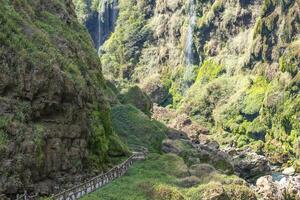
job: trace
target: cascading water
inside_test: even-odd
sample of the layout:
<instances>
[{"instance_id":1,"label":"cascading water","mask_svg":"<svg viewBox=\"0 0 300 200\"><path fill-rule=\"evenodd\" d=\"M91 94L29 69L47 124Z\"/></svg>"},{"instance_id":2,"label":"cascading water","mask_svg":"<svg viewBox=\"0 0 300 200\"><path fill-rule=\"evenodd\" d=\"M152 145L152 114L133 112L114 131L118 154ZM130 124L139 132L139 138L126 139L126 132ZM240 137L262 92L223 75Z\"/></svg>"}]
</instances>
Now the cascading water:
<instances>
[{"instance_id":1,"label":"cascading water","mask_svg":"<svg viewBox=\"0 0 300 200\"><path fill-rule=\"evenodd\" d=\"M86 26L89 31L94 42L95 48L97 49L98 53L99 54L100 54L101 48L104 42L108 39L110 35L114 30L118 14L118 0L99 0L99 3L97 12L94 12L86 22Z\"/></svg>"},{"instance_id":2,"label":"cascading water","mask_svg":"<svg viewBox=\"0 0 300 200\"><path fill-rule=\"evenodd\" d=\"M117 7L118 5L118 0L102 0L100 4L99 2L98 19L98 42L96 46L97 50L98 50L98 54L100 54L101 47L106 40L107 40L111 33L112 32L114 31L115 24L117 19L118 11Z\"/></svg>"},{"instance_id":3,"label":"cascading water","mask_svg":"<svg viewBox=\"0 0 300 200\"><path fill-rule=\"evenodd\" d=\"M187 66L193 65L194 58L193 49L193 31L195 24L196 21L195 8L194 0L190 0L189 5L189 23L186 41L185 54L185 62Z\"/></svg>"},{"instance_id":4,"label":"cascading water","mask_svg":"<svg viewBox=\"0 0 300 200\"><path fill-rule=\"evenodd\" d=\"M190 0L189 3L189 23L187 33L185 51L185 66L186 64L185 70L184 77L183 77L186 83L187 86L187 88L193 78L193 72L195 67L194 64L195 60L194 56L193 47L194 43L193 42L193 32L196 21L196 17L195 6L194 0Z\"/></svg>"}]
</instances>

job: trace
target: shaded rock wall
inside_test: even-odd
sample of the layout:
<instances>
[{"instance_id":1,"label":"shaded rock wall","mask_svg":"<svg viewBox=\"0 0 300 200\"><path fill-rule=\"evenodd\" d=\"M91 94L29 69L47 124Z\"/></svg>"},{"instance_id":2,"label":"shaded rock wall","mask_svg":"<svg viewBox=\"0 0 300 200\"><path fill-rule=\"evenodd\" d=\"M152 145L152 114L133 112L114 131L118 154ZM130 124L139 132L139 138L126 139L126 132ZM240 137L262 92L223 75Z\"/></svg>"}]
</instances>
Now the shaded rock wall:
<instances>
[{"instance_id":1,"label":"shaded rock wall","mask_svg":"<svg viewBox=\"0 0 300 200\"><path fill-rule=\"evenodd\" d=\"M87 31L77 21L73 3L69 0L51 1L43 0L33 1L1 0L0 17L1 28L0 37L0 153L0 193L10 194L23 193L25 189L30 192L38 192L45 194L61 189L59 186L76 179L79 173L88 172L90 168L94 167L101 170L106 165L111 137L113 133L111 126L109 106L104 95L106 88L101 71L101 67Z\"/></svg>"}]
</instances>

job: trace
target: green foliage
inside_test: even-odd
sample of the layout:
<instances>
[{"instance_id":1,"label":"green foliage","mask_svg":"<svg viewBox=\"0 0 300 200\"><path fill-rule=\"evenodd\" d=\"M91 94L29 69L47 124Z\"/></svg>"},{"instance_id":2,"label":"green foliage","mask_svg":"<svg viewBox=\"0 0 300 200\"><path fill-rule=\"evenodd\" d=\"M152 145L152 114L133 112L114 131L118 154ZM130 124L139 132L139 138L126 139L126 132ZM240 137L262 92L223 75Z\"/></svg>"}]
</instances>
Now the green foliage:
<instances>
[{"instance_id":1,"label":"green foliage","mask_svg":"<svg viewBox=\"0 0 300 200\"><path fill-rule=\"evenodd\" d=\"M186 166L183 161L179 156L172 154L150 154L146 160L134 164L124 176L107 185L93 193L86 196L82 199L94 200L98 199L107 200L147 200L151 199L164 200L182 200L199 199L203 192L208 192L211 187L215 184L224 186L228 186L228 193L232 190L230 189L238 186L233 182L237 181L241 181L238 177L222 175L218 173L205 174L203 179L200 184L190 188L184 188L180 186L178 177L181 177L183 171L186 171ZM233 200L235 195L239 195L238 191L232 196ZM246 187L241 186L242 191L246 190Z\"/></svg>"},{"instance_id":2,"label":"green foliage","mask_svg":"<svg viewBox=\"0 0 300 200\"><path fill-rule=\"evenodd\" d=\"M162 200L183 200L185 199L183 196L175 187L167 186L163 184L159 185L152 187L150 185L150 192L148 192L148 196L152 197L151 198L151 199Z\"/></svg>"},{"instance_id":3,"label":"green foliage","mask_svg":"<svg viewBox=\"0 0 300 200\"><path fill-rule=\"evenodd\" d=\"M31 102L27 102L23 101L25 102L20 102L17 107L17 110L15 116L16 120L23 122L24 122L29 119L31 106L30 103Z\"/></svg>"},{"instance_id":4,"label":"green foliage","mask_svg":"<svg viewBox=\"0 0 300 200\"><path fill-rule=\"evenodd\" d=\"M264 0L264 3L262 7L262 14L264 17L271 13L275 8L277 4L278 1L276 0Z\"/></svg>"},{"instance_id":5,"label":"green foliage","mask_svg":"<svg viewBox=\"0 0 300 200\"><path fill-rule=\"evenodd\" d=\"M233 91L232 89L231 80L226 78L220 78L212 81L207 84L203 85L199 80L193 85L189 91L187 96L181 107L182 110L190 114L193 118L199 122L204 123L208 125L214 123L213 111L221 100L229 97Z\"/></svg>"},{"instance_id":6,"label":"green foliage","mask_svg":"<svg viewBox=\"0 0 300 200\"><path fill-rule=\"evenodd\" d=\"M180 103L183 98L183 96L180 92L180 86L179 88L178 83L174 82L172 82L172 86L170 87L169 92L171 94L172 98L173 107L176 108L178 107Z\"/></svg>"},{"instance_id":7,"label":"green foliage","mask_svg":"<svg viewBox=\"0 0 300 200\"><path fill-rule=\"evenodd\" d=\"M9 140L8 139L7 131L6 130L8 126L11 122L12 121L10 117L2 116L0 116L0 161L3 156L4 158L4 156L7 146Z\"/></svg>"},{"instance_id":8,"label":"green foliage","mask_svg":"<svg viewBox=\"0 0 300 200\"><path fill-rule=\"evenodd\" d=\"M45 162L45 151L44 153L43 149L45 145L44 132L44 126L39 124L36 124L33 129L34 132L33 141L35 145L35 157L37 165L37 166L42 167Z\"/></svg>"},{"instance_id":9,"label":"green foliage","mask_svg":"<svg viewBox=\"0 0 300 200\"><path fill-rule=\"evenodd\" d=\"M99 106L95 105L94 104L94 108L90 116L90 125L89 123L90 129L90 133L89 140L88 142L90 151L89 154L89 167L94 168L101 168L107 159L107 153L109 149L109 136L110 134L106 132L105 127L106 126L102 123L103 113L100 112Z\"/></svg>"},{"instance_id":10,"label":"green foliage","mask_svg":"<svg viewBox=\"0 0 300 200\"><path fill-rule=\"evenodd\" d=\"M135 0L134 1L120 0L119 5L119 16L117 21L117 25L114 32L106 43L104 44L103 49L104 52L101 56L101 60L103 64L104 68L104 72L111 76L115 77L128 78L132 75L133 69L138 62L141 53L140 49L149 36L150 29L146 25L145 14L140 6L139 8L139 3Z\"/></svg>"},{"instance_id":11,"label":"green foliage","mask_svg":"<svg viewBox=\"0 0 300 200\"><path fill-rule=\"evenodd\" d=\"M254 37L254 39L257 38L258 35L262 34L263 24L262 20L260 17L255 24L254 31L253 39Z\"/></svg>"},{"instance_id":12,"label":"green foliage","mask_svg":"<svg viewBox=\"0 0 300 200\"><path fill-rule=\"evenodd\" d=\"M215 61L211 59L212 60L205 60L200 69L199 70L198 75L196 80L197 82L206 83L211 81L219 76L223 72L223 67L215 62Z\"/></svg>"},{"instance_id":13,"label":"green foliage","mask_svg":"<svg viewBox=\"0 0 300 200\"><path fill-rule=\"evenodd\" d=\"M145 93L137 86L134 86L127 89L123 90L119 96L120 102L123 104L130 104L134 106L143 112L150 117L152 108L152 103L150 97Z\"/></svg>"},{"instance_id":14,"label":"green foliage","mask_svg":"<svg viewBox=\"0 0 300 200\"><path fill-rule=\"evenodd\" d=\"M281 71L290 73L293 77L294 76L298 73L300 64L300 42L299 40L290 44L290 45L286 50L284 54L280 57L279 61L280 69Z\"/></svg>"},{"instance_id":15,"label":"green foliage","mask_svg":"<svg viewBox=\"0 0 300 200\"><path fill-rule=\"evenodd\" d=\"M243 102L243 107L242 112L247 115L254 115L259 112L263 104L264 99L266 91L267 91L268 83L265 78L261 77L259 77L255 79L253 85L246 91L245 98Z\"/></svg>"},{"instance_id":16,"label":"green foliage","mask_svg":"<svg viewBox=\"0 0 300 200\"><path fill-rule=\"evenodd\" d=\"M162 141L165 137L165 133L167 129L164 125L154 120L152 120L146 115L136 108L131 105L117 105L112 108L112 119L113 127L116 132L122 139L122 140L127 142L129 146L134 145L141 145L147 147L151 151L156 152L160 152L161 144Z\"/></svg>"},{"instance_id":17,"label":"green foliage","mask_svg":"<svg viewBox=\"0 0 300 200\"><path fill-rule=\"evenodd\" d=\"M214 1L207 13L206 13L198 20L197 25L199 30L207 28L212 22L217 15L217 13L222 11L224 7L224 0L218 0Z\"/></svg>"},{"instance_id":18,"label":"green foliage","mask_svg":"<svg viewBox=\"0 0 300 200\"><path fill-rule=\"evenodd\" d=\"M116 156L120 157L121 156L125 156L130 154L130 152L128 148L124 143L125 142L121 141L120 137L114 133L115 134L110 135L109 138L109 153L108 151L109 156Z\"/></svg>"},{"instance_id":19,"label":"green foliage","mask_svg":"<svg viewBox=\"0 0 300 200\"><path fill-rule=\"evenodd\" d=\"M92 194L86 196L83 199L95 200L99 198L105 200L145 200L149 199L153 195L158 195L156 189L163 187L172 187L175 177L168 173L172 172L176 174L176 170L171 163L168 163L168 161L174 161L165 157L169 155L150 154L147 160L139 162L134 164L124 176L115 181ZM171 156L177 160L176 156ZM174 191L174 189L171 190Z\"/></svg>"}]
</instances>

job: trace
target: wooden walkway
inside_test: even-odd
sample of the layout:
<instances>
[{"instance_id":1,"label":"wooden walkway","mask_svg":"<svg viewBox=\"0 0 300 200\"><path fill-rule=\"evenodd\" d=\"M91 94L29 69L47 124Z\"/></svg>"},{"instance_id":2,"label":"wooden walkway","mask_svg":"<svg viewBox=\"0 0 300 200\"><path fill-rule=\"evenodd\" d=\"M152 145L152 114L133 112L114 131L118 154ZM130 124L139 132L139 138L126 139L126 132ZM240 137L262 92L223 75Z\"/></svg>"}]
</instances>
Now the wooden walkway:
<instances>
[{"instance_id":1,"label":"wooden walkway","mask_svg":"<svg viewBox=\"0 0 300 200\"><path fill-rule=\"evenodd\" d=\"M128 170L131 165L137 160L141 160L145 159L147 155L147 154L146 150L142 152L133 152L133 155L131 156L125 161L121 164L116 166L105 173L92 178L89 180L83 183L81 183L74 187L67 190L65 190L58 194L56 194L49 198L49 199L54 200L75 200L80 198L87 194L91 193L107 184L116 179L124 175ZM29 196L25 191L25 193L17 198L17 200L34 200L39 198L38 195L34 196Z\"/></svg>"}]
</instances>

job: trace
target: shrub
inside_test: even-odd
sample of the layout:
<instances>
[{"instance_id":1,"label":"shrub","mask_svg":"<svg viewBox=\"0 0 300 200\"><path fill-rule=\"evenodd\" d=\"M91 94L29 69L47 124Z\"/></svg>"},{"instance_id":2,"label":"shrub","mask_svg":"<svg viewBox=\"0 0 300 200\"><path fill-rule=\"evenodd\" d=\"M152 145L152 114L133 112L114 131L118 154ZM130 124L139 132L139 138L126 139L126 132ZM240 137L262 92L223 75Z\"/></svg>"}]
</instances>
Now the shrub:
<instances>
[{"instance_id":1,"label":"shrub","mask_svg":"<svg viewBox=\"0 0 300 200\"><path fill-rule=\"evenodd\" d=\"M150 97L146 94L137 86L134 86L127 89L123 90L119 96L120 102L123 104L130 104L134 106L139 109L147 115L150 116L151 114L152 107L153 107Z\"/></svg>"},{"instance_id":2,"label":"shrub","mask_svg":"<svg viewBox=\"0 0 300 200\"><path fill-rule=\"evenodd\" d=\"M216 61L212 60L206 60L204 62L199 70L198 75L196 81L198 81L202 83L206 83L211 81L219 76L223 71L223 70L222 66L214 62Z\"/></svg>"}]
</instances>

